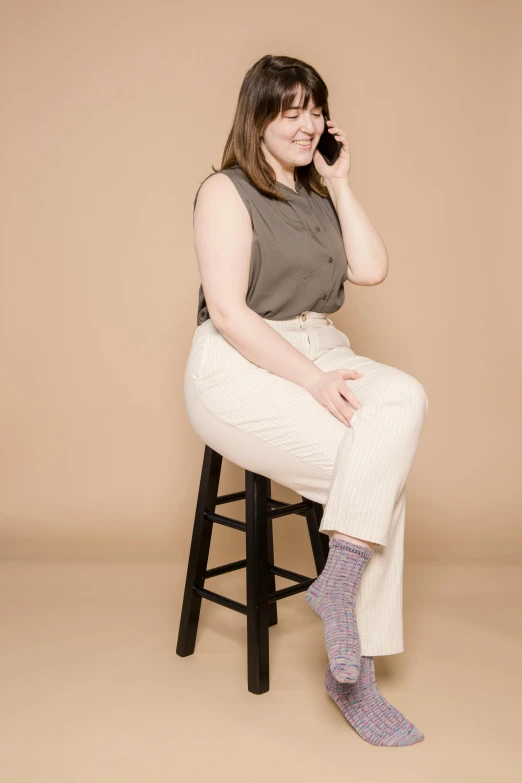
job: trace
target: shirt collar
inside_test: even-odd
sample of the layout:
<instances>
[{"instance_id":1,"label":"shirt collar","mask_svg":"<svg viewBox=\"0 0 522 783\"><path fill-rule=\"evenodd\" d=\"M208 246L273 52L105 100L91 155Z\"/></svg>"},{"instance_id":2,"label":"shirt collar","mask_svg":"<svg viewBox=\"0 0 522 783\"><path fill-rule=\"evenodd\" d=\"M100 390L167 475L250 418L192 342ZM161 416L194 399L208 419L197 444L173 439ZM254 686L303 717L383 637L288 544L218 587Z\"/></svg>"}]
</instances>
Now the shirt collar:
<instances>
[{"instance_id":1,"label":"shirt collar","mask_svg":"<svg viewBox=\"0 0 522 783\"><path fill-rule=\"evenodd\" d=\"M282 188L286 191L288 191L296 195L300 194L303 188L303 184L297 181L295 183L295 190L284 184L276 180L275 184L277 188L278 187Z\"/></svg>"}]
</instances>

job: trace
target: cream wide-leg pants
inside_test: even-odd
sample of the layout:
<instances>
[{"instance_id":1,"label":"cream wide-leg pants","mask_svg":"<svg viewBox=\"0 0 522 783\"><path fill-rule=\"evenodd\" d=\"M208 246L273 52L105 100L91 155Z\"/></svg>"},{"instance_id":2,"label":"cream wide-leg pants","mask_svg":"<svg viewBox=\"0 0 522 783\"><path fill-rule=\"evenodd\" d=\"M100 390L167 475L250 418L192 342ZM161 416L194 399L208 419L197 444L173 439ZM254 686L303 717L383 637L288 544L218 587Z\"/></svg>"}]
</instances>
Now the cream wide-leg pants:
<instances>
[{"instance_id":1,"label":"cream wide-leg pants","mask_svg":"<svg viewBox=\"0 0 522 783\"><path fill-rule=\"evenodd\" d=\"M300 386L254 364L232 346L209 319L197 327L188 359L184 380L185 405L191 425L201 440L238 466L263 475L324 506L320 530L330 534L336 531L378 544L363 573L356 596L356 611L362 656L390 655L404 651L402 606L405 515L405 484L413 463L428 403L422 383L408 373L352 352L349 339L325 314L307 311L289 320L264 320L322 370L355 369L364 374L358 379L346 379L361 405L351 419L351 428L343 423Z\"/></svg>"}]
</instances>

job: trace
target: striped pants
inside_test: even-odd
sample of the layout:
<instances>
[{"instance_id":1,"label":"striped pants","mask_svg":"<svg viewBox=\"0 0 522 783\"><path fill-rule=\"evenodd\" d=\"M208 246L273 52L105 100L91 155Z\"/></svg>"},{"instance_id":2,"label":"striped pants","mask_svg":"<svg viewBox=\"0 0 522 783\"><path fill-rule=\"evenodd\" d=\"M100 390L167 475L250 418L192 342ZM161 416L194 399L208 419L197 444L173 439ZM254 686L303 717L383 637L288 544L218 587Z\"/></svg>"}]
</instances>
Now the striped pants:
<instances>
[{"instance_id":1,"label":"striped pants","mask_svg":"<svg viewBox=\"0 0 522 783\"><path fill-rule=\"evenodd\" d=\"M263 475L324 506L320 530L330 534L336 531L377 544L363 573L355 601L362 656L390 655L404 651L402 607L405 515L405 484L413 463L428 403L422 383L406 372L352 352L348 337L324 314L308 311L288 320L264 320L322 370L353 369L364 373L360 378L344 380L352 389L361 406L351 418L351 428L339 420L300 386L254 364L232 346L209 319L197 327L186 366L184 381L185 406L192 427L200 439L236 465Z\"/></svg>"}]
</instances>

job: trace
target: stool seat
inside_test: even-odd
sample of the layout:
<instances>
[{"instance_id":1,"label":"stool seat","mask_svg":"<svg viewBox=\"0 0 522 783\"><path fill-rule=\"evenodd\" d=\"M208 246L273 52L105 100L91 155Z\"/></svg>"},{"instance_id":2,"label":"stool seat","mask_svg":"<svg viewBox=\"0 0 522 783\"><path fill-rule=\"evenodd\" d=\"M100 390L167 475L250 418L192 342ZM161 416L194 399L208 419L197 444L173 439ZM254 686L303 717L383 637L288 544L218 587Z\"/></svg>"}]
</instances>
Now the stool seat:
<instances>
[{"instance_id":1,"label":"stool seat","mask_svg":"<svg viewBox=\"0 0 522 783\"><path fill-rule=\"evenodd\" d=\"M322 571L329 553L329 536L319 531L323 508L321 504L302 497L302 502L291 504L271 498L271 480L259 474L245 469L245 490L219 496L218 492L223 456L209 446L205 445L179 628L176 653L183 658L194 653L202 599L207 599L247 616L247 653L248 691L258 695L269 691L269 627L278 623L277 601L306 590ZM275 565L272 519L298 513L306 518L317 576L311 577L297 573ZM209 569L207 565L214 522L246 533L246 558ZM246 567L247 604L240 603L206 588L206 579ZM216 513L216 506L245 499L245 522ZM275 575L297 583L284 589L275 590Z\"/></svg>"}]
</instances>

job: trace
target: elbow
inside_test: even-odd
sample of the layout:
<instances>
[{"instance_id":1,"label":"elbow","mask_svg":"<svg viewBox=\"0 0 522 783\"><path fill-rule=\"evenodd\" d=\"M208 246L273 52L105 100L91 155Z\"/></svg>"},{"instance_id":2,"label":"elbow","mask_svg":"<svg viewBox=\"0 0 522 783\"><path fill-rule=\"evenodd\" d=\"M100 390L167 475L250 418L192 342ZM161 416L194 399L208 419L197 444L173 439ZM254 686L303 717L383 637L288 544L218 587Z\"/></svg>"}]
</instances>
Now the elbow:
<instances>
[{"instance_id":1,"label":"elbow","mask_svg":"<svg viewBox=\"0 0 522 783\"><path fill-rule=\"evenodd\" d=\"M209 308L209 315L215 327L220 331L228 324L235 321L243 315L244 311L248 309L246 305L228 306L225 308L217 307Z\"/></svg>"},{"instance_id":2,"label":"elbow","mask_svg":"<svg viewBox=\"0 0 522 783\"><path fill-rule=\"evenodd\" d=\"M217 302L213 301L211 302L207 299L206 303L209 316L212 321L216 327L223 322L226 317L229 308L222 302Z\"/></svg>"},{"instance_id":3,"label":"elbow","mask_svg":"<svg viewBox=\"0 0 522 783\"><path fill-rule=\"evenodd\" d=\"M207 306L208 314L210 319L217 328L223 317L223 312L220 310L213 307L211 308L207 302Z\"/></svg>"},{"instance_id":4,"label":"elbow","mask_svg":"<svg viewBox=\"0 0 522 783\"><path fill-rule=\"evenodd\" d=\"M382 282L386 279L387 273L383 276L375 277L369 277L359 278L354 275L348 277L349 281L356 285L365 286L373 286L377 285Z\"/></svg>"},{"instance_id":5,"label":"elbow","mask_svg":"<svg viewBox=\"0 0 522 783\"><path fill-rule=\"evenodd\" d=\"M226 315L219 311L213 311L212 314L209 310L209 316L215 328L220 332L224 332L224 325L227 321Z\"/></svg>"},{"instance_id":6,"label":"elbow","mask_svg":"<svg viewBox=\"0 0 522 783\"><path fill-rule=\"evenodd\" d=\"M383 282L386 278L388 273L388 263L386 258L386 261L382 263L378 263L366 264L364 269L359 270L359 273L348 265L347 268L347 278L352 284L363 286L373 286Z\"/></svg>"}]
</instances>

